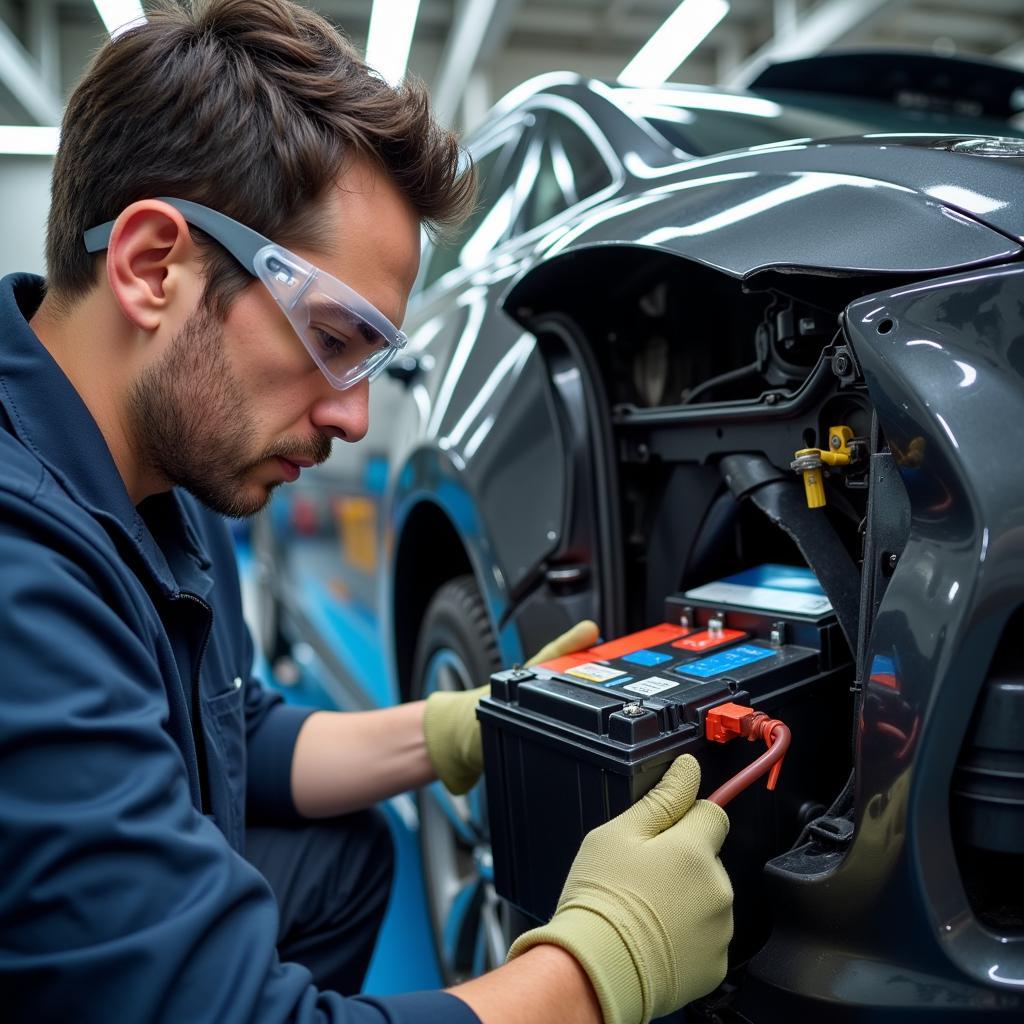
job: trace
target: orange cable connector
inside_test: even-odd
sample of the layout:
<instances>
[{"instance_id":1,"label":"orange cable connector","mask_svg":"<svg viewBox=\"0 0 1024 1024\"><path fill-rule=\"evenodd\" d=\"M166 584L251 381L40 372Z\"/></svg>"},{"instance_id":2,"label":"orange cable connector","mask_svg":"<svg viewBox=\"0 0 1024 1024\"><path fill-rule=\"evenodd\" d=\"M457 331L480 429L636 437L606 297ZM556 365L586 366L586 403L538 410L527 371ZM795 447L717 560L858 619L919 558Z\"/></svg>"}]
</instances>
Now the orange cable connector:
<instances>
[{"instance_id":1,"label":"orange cable connector","mask_svg":"<svg viewBox=\"0 0 1024 1024\"><path fill-rule=\"evenodd\" d=\"M761 739L769 746L767 751L710 795L707 800L723 807L736 796L764 774L768 773L767 788L774 791L782 766L782 762L791 740L790 730L783 722L770 718L767 714L733 703L727 703L710 709L705 716L705 735L710 742L725 743L741 736L752 742Z\"/></svg>"}]
</instances>

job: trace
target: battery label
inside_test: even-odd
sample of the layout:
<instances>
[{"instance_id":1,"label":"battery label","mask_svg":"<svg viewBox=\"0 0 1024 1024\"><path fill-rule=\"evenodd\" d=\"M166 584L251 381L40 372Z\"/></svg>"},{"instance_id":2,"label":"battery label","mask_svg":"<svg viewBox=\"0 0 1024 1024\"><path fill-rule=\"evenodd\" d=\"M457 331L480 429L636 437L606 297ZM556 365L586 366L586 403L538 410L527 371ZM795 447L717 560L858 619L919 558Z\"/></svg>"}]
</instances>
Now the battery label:
<instances>
[{"instance_id":1,"label":"battery label","mask_svg":"<svg viewBox=\"0 0 1024 1024\"><path fill-rule=\"evenodd\" d=\"M689 631L674 623L663 623L653 627L601 644L590 649L589 656L603 660L620 658L627 654L646 648L655 647L685 635Z\"/></svg>"},{"instance_id":2,"label":"battery label","mask_svg":"<svg viewBox=\"0 0 1024 1024\"><path fill-rule=\"evenodd\" d=\"M743 631L731 629L722 629L715 632L706 630L692 634L674 643L673 646L681 649L698 652L718 647L736 640L746 638L747 634Z\"/></svg>"},{"instance_id":3,"label":"battery label","mask_svg":"<svg viewBox=\"0 0 1024 1024\"><path fill-rule=\"evenodd\" d=\"M761 647L745 644L680 666L672 671L705 679L768 658L777 657L777 652Z\"/></svg>"},{"instance_id":4,"label":"battery label","mask_svg":"<svg viewBox=\"0 0 1024 1024\"><path fill-rule=\"evenodd\" d=\"M620 660L633 664L645 667L653 667L673 660L672 655L644 649L623 656Z\"/></svg>"},{"instance_id":5,"label":"battery label","mask_svg":"<svg viewBox=\"0 0 1024 1024\"><path fill-rule=\"evenodd\" d=\"M579 665L587 663L590 659L590 655L586 653L575 652L546 661L537 666L553 673L565 673L567 670Z\"/></svg>"},{"instance_id":6,"label":"battery label","mask_svg":"<svg viewBox=\"0 0 1024 1024\"><path fill-rule=\"evenodd\" d=\"M644 696L652 696L669 689L674 689L681 685L679 681L673 681L661 677L653 676L645 680L635 682L622 687L623 690L635 692Z\"/></svg>"},{"instance_id":7,"label":"battery label","mask_svg":"<svg viewBox=\"0 0 1024 1024\"><path fill-rule=\"evenodd\" d=\"M584 663L568 669L564 674L580 678L594 683L603 683L627 675L623 671L595 663Z\"/></svg>"}]
</instances>

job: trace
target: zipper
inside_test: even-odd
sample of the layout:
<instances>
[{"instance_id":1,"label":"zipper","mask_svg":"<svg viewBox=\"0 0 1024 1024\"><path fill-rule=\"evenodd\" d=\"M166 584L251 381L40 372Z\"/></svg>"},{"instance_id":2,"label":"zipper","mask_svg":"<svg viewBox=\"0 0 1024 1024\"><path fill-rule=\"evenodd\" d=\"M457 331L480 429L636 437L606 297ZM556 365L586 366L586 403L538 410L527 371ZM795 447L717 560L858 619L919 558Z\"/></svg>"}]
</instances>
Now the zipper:
<instances>
[{"instance_id":1,"label":"zipper","mask_svg":"<svg viewBox=\"0 0 1024 1024\"><path fill-rule=\"evenodd\" d=\"M205 737L202 725L200 682L201 668L209 642L212 626L213 609L204 601L196 595L186 591L180 591L172 600L184 600L198 605L205 614L205 627L199 653L194 665L191 683L191 726L196 753L202 813L207 816L211 811L207 779L208 760Z\"/></svg>"}]
</instances>

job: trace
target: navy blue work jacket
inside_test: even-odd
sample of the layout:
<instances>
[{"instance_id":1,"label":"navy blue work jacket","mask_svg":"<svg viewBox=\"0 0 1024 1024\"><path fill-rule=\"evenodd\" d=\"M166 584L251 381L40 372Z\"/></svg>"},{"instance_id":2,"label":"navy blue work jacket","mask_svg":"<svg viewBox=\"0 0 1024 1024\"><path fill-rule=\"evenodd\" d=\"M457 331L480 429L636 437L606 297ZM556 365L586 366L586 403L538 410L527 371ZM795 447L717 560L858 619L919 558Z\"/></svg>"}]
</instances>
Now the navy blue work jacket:
<instances>
[{"instance_id":1,"label":"navy blue work jacket","mask_svg":"<svg viewBox=\"0 0 1024 1024\"><path fill-rule=\"evenodd\" d=\"M0 1015L5 1020L232 1022L318 1021L471 1024L478 1019L460 1000L441 992L382 998L345 998L313 988L307 969L277 960L277 907L266 881L241 855L247 810L273 822L297 816L290 793L290 765L297 732L309 711L288 706L251 678L252 644L243 620L231 540L221 520L185 494L173 490L133 506L102 435L78 394L27 324L42 298L42 280L28 274L0 280L0 879Z\"/></svg>"}]
</instances>

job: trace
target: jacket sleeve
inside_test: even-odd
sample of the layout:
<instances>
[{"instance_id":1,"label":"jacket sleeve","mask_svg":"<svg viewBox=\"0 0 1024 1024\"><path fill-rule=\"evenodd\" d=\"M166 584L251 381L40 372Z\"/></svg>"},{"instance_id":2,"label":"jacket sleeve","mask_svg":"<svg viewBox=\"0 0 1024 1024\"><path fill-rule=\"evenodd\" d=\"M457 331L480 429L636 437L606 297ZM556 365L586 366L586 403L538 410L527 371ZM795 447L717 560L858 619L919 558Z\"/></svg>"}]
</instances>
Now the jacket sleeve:
<instances>
[{"instance_id":1,"label":"jacket sleeve","mask_svg":"<svg viewBox=\"0 0 1024 1024\"><path fill-rule=\"evenodd\" d=\"M0 875L0 978L5 1020L286 1022L344 1022L348 1024L472 1023L478 1019L459 999L441 992L391 998L347 998L315 989L305 968L279 961L275 949L277 914L273 896L259 873L232 850L219 830L192 806L184 763L164 727L168 711L163 684L149 646L111 606L118 606L118 573L102 576L97 545L44 516L22 499L0 494Z\"/></svg>"}]
</instances>

